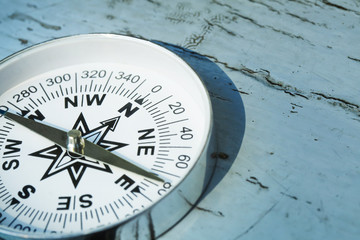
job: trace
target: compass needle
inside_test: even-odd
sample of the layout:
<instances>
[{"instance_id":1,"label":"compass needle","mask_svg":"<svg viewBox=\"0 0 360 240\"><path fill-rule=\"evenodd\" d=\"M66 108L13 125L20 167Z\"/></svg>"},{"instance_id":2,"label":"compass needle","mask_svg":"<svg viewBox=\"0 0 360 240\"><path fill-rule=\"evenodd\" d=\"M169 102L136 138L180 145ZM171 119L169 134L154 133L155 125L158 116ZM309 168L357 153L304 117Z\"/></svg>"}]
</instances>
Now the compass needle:
<instances>
[{"instance_id":1,"label":"compass needle","mask_svg":"<svg viewBox=\"0 0 360 240\"><path fill-rule=\"evenodd\" d=\"M152 42L131 37L108 34L93 34L61 38L31 47L0 62L0 239L77 239L132 239L136 234L142 239L156 239L171 228L191 210L204 191L212 174L214 164L210 154L214 151L211 106L209 96L201 80L191 67L174 53ZM139 230L150 229L151 233L140 234Z\"/></svg>"},{"instance_id":2,"label":"compass needle","mask_svg":"<svg viewBox=\"0 0 360 240\"><path fill-rule=\"evenodd\" d=\"M36 122L36 121L25 118L12 113L0 110L0 114L14 121L38 134L42 136L64 148L70 151L84 155L85 157L89 157L121 168L146 177L162 182L164 182L164 180L152 173L147 171L140 167L136 165L131 163L123 158L116 155L89 141L85 140L83 152L77 152L72 149L68 149L68 138L69 132L73 131L72 129L68 132L49 126L45 124Z\"/></svg>"}]
</instances>

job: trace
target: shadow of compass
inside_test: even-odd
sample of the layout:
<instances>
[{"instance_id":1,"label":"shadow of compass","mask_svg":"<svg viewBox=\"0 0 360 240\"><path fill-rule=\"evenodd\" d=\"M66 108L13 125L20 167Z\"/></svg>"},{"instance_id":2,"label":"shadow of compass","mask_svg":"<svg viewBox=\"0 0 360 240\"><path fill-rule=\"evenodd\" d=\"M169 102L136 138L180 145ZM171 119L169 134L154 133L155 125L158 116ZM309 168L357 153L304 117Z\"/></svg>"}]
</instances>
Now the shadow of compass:
<instances>
[{"instance_id":1,"label":"shadow of compass","mask_svg":"<svg viewBox=\"0 0 360 240\"><path fill-rule=\"evenodd\" d=\"M219 66L208 58L190 50L174 45L158 41L151 41L166 48L179 56L188 63L203 81L209 93L212 103L215 132L215 151L210 153L212 157L212 161L216 161L216 167L214 172L209 172L208 174L213 174L211 179L202 197L203 198L214 189L219 182L225 177L231 167L237 156L241 146L245 131L245 112L243 103L240 95L233 82Z\"/></svg>"}]
</instances>

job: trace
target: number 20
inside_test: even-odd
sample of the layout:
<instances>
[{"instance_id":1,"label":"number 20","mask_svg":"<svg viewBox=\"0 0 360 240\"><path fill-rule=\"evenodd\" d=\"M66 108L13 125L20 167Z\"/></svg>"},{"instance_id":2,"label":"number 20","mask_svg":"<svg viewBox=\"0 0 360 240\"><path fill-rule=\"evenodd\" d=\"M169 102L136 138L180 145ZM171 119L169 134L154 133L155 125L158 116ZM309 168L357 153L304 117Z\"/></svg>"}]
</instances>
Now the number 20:
<instances>
[{"instance_id":1,"label":"number 20","mask_svg":"<svg viewBox=\"0 0 360 240\"><path fill-rule=\"evenodd\" d=\"M169 108L173 111L174 114L180 114L184 112L185 110L186 109L180 106L183 105L179 102L174 103L176 104L169 104Z\"/></svg>"}]
</instances>

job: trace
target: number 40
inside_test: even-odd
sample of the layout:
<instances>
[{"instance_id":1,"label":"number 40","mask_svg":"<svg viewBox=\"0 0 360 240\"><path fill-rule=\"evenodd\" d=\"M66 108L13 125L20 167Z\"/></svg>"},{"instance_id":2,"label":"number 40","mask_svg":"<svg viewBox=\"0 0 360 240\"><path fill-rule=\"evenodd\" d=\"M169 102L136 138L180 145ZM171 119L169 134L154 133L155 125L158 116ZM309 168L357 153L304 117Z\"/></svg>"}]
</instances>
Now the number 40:
<instances>
[{"instance_id":1,"label":"number 40","mask_svg":"<svg viewBox=\"0 0 360 240\"><path fill-rule=\"evenodd\" d=\"M181 139L184 140L189 140L193 138L192 129L186 127L182 127L182 130L179 132L183 133L181 135Z\"/></svg>"}]
</instances>

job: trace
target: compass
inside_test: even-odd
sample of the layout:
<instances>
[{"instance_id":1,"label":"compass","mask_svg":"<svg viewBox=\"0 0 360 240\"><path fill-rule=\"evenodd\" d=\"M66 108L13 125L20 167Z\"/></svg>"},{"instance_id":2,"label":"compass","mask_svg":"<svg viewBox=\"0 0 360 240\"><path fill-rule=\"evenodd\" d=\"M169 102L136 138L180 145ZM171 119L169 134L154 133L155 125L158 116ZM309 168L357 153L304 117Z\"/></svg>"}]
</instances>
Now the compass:
<instances>
[{"instance_id":1,"label":"compass","mask_svg":"<svg viewBox=\"0 0 360 240\"><path fill-rule=\"evenodd\" d=\"M89 34L62 38L43 43L24 50L9 57L0 62L0 239L154 239L162 235L177 222L194 206L206 187L214 167L210 156L213 150L212 108L207 91L198 75L179 57L167 49L148 41L125 36L108 34Z\"/></svg>"}]
</instances>

